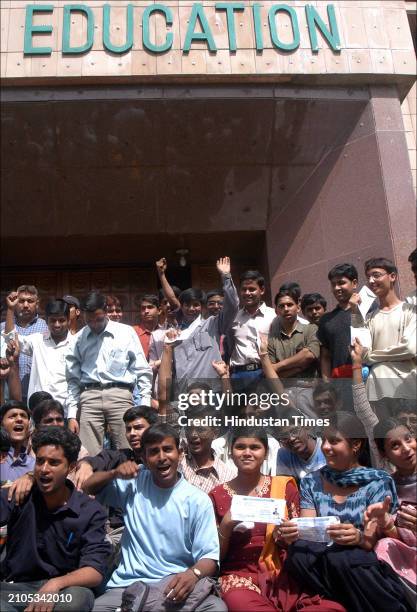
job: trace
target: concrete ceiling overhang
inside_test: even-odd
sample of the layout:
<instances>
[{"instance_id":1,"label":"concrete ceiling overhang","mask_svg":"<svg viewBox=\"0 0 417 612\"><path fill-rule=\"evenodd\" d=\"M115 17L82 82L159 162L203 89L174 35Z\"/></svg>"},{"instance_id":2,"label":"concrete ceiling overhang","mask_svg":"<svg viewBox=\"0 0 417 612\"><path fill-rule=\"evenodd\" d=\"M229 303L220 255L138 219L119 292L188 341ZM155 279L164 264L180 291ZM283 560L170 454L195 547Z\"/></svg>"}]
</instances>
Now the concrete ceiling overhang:
<instances>
[{"instance_id":1,"label":"concrete ceiling overhang","mask_svg":"<svg viewBox=\"0 0 417 612\"><path fill-rule=\"evenodd\" d=\"M53 252L56 265L113 261L152 260L160 251L157 238L164 239L172 249L182 246L202 251L216 245L215 235L229 233L229 243L236 250L250 248L242 239L242 232L252 233L255 249L271 218L287 207L291 215L291 198L330 153L343 148L367 106L368 90L346 91L264 88L186 89L165 87L160 89L114 88L43 90L19 90L14 97L9 92L2 106L2 231L4 238L3 261L4 265L26 265L29 257L32 265L47 265Z\"/></svg>"}]
</instances>

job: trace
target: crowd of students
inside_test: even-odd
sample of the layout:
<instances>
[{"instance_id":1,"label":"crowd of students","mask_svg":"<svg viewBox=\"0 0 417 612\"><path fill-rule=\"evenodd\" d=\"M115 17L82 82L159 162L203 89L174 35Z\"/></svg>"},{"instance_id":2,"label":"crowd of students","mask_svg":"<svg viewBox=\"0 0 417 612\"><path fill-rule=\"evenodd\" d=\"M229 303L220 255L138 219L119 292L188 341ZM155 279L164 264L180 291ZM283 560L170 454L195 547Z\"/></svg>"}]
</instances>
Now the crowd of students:
<instances>
[{"instance_id":1,"label":"crowd of students","mask_svg":"<svg viewBox=\"0 0 417 612\"><path fill-rule=\"evenodd\" d=\"M123 324L123 308L117 296L92 292L81 299L68 295L48 301L41 319L37 288L26 284L6 296L7 313L1 331L0 534L2 574L1 610L101 612L177 609L216 612L323 610L357 612L376 609L402 612L416 608L416 429L416 292L401 301L396 292L397 268L383 257L365 261L366 294L358 288L358 271L350 262L334 266L327 275L337 306L328 312L325 298L317 293L304 294L296 281L281 285L270 308L265 301L265 279L254 269L242 274L237 291L232 278L230 259L218 259L219 287L205 293L196 287L182 291L170 285L166 259L155 262L161 288L159 295L143 294L139 306L139 325ZM235 520L232 505L234 495L285 500L285 511L278 524ZM322 538L307 537L298 518L335 517ZM408 257L417 282L417 249Z\"/></svg>"}]
</instances>

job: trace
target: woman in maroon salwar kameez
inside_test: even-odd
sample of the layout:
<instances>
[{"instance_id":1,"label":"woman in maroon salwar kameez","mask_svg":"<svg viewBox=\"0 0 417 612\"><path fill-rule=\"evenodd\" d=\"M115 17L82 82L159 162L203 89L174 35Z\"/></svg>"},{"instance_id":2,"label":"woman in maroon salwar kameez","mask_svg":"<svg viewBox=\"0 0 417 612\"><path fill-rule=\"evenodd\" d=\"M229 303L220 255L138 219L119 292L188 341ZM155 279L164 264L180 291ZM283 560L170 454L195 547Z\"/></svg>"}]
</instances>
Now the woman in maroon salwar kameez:
<instances>
[{"instance_id":1,"label":"woman in maroon salwar kameez","mask_svg":"<svg viewBox=\"0 0 417 612\"><path fill-rule=\"evenodd\" d=\"M312 597L302 593L295 582L282 568L286 554L285 545L275 540L274 526L263 523L239 524L231 520L230 510L233 494L286 499L287 518L293 518L299 516L299 493L294 479L283 476L273 477L261 475L261 467L268 450L267 434L262 430L236 430L231 442L232 456L239 472L236 478L213 489L210 494L214 507L218 526L221 551L221 561L220 582L222 596L230 612L270 612L278 610L287 612L304 609L314 612L342 612L346 610L339 604L323 599L319 596Z\"/></svg>"}]
</instances>

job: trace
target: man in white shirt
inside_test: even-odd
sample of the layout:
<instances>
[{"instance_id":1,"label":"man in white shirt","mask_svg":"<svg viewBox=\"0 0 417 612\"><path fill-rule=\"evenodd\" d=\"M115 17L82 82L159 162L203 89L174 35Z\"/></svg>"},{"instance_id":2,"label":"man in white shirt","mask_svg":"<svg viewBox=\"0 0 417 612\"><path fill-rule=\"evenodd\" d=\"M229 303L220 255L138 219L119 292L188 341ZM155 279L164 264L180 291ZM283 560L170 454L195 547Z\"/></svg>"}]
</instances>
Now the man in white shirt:
<instances>
[{"instance_id":1,"label":"man in white shirt","mask_svg":"<svg viewBox=\"0 0 417 612\"><path fill-rule=\"evenodd\" d=\"M240 299L243 307L239 310L233 322L227 338L229 344L228 348L231 354L230 363L232 375L232 381L240 388L244 388L262 378L263 374L258 352L259 334L268 335L271 324L276 315L275 310L267 306L263 301L265 290L265 280L259 271L245 271L240 280Z\"/></svg>"},{"instance_id":2,"label":"man in white shirt","mask_svg":"<svg viewBox=\"0 0 417 612\"><path fill-rule=\"evenodd\" d=\"M400 300L395 293L395 284L397 277L397 268L390 260L383 258L374 258L365 262L365 273L368 280L367 284L378 298L379 308L367 315L365 323L358 308L361 301L359 294L354 293L350 300L353 327L361 327L365 325L371 333L371 346L367 347L363 356L363 362L372 365L366 386L368 396L379 419L388 418L391 412L398 404L399 399L411 401L415 406L416 398L416 307Z\"/></svg>"},{"instance_id":3,"label":"man in white shirt","mask_svg":"<svg viewBox=\"0 0 417 612\"><path fill-rule=\"evenodd\" d=\"M63 300L54 300L47 303L45 310L45 316L48 330L41 333L34 333L26 336L18 334L21 354L30 356L32 360L28 391L28 398L37 391L45 391L49 393L64 406L65 414L67 410L66 405L68 392L65 368L66 368L66 356L71 349L73 337L69 332L69 306ZM5 333L16 334L16 329L14 325L13 314L18 298L18 292L9 295L7 299L8 312L6 320Z\"/></svg>"},{"instance_id":4,"label":"man in white shirt","mask_svg":"<svg viewBox=\"0 0 417 612\"><path fill-rule=\"evenodd\" d=\"M81 302L81 308L85 315L86 325L77 335L71 351L66 358L66 374L68 382L68 427L76 433L79 431L82 443L91 455L95 455L102 450L104 436L107 425L111 430L111 436L117 448L123 448L127 446L123 416L126 410L133 407L132 392L137 384L141 405L150 405L151 394L152 372L147 362L137 335L131 326L108 320L105 296L92 291ZM79 422L76 418L79 407Z\"/></svg>"}]
</instances>

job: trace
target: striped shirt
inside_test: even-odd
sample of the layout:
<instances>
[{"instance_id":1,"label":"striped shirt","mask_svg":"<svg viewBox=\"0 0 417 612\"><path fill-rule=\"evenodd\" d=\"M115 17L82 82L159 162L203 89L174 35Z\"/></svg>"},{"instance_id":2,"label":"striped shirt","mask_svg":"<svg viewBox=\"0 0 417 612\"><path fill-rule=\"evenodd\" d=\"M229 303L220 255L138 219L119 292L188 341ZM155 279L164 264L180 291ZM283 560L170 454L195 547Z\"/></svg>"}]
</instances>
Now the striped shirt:
<instances>
[{"instance_id":1,"label":"striped shirt","mask_svg":"<svg viewBox=\"0 0 417 612\"><path fill-rule=\"evenodd\" d=\"M194 459L190 454L184 453L179 465L179 468L188 482L206 493L208 493L217 486L231 480L237 476L237 466L226 465L220 458L213 454L213 465L209 467L198 467Z\"/></svg>"},{"instance_id":2,"label":"striped shirt","mask_svg":"<svg viewBox=\"0 0 417 612\"><path fill-rule=\"evenodd\" d=\"M30 376L32 363L32 357L21 352L19 356L19 376L21 381L23 398L24 400L27 396ZM24 327L18 325L15 318L15 330L19 336L25 336L36 333L42 333L49 330L45 321L45 320L37 316L36 316L28 326ZM4 332L5 326L5 321L1 325L1 332Z\"/></svg>"}]
</instances>

